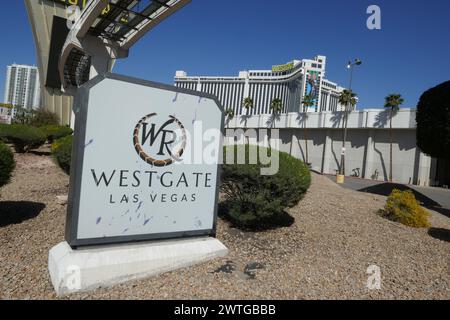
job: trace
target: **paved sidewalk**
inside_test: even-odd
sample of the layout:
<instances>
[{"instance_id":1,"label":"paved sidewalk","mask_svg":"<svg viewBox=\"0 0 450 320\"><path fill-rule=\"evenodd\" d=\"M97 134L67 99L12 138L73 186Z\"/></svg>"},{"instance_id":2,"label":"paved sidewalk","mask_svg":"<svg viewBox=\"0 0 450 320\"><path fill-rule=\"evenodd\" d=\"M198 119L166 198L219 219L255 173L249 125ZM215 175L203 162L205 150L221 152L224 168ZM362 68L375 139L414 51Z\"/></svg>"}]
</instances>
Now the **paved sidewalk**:
<instances>
[{"instance_id":1,"label":"paved sidewalk","mask_svg":"<svg viewBox=\"0 0 450 320\"><path fill-rule=\"evenodd\" d=\"M405 185L378 181L368 180L350 177L346 177L345 182L342 186L345 188L357 191L387 196L396 188L403 190L412 189L416 197L425 207L450 217L450 190L448 189L428 187L421 187L409 185ZM336 181L335 176L330 175L326 175L331 181Z\"/></svg>"}]
</instances>

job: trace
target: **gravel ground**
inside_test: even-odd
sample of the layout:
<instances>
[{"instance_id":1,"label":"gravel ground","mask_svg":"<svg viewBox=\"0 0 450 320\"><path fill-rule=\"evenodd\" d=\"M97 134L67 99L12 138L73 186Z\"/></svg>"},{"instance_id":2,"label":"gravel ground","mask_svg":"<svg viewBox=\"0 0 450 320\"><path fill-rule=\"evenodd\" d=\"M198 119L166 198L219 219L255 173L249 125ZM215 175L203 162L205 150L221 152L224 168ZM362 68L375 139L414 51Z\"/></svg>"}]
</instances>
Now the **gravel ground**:
<instances>
[{"instance_id":1,"label":"gravel ground","mask_svg":"<svg viewBox=\"0 0 450 320\"><path fill-rule=\"evenodd\" d=\"M313 175L313 184L305 199L289 212L296 220L291 227L258 233L241 232L232 228L224 221L218 222L218 237L230 250L229 256L202 265L84 294L72 295L72 299L385 299L450 299L449 241L450 219L432 211L431 221L435 230L420 230L409 228L389 221L377 215L376 211L384 206L385 197L361 193L341 188L323 176ZM68 177L54 165L50 157L46 155L15 155L18 165L11 183L0 190L0 299L55 299L47 270L47 257L49 249L63 240L66 206L56 197L66 195L68 190ZM366 285L368 277L367 269L371 264L381 267L382 283L381 290L367 290Z\"/></svg>"}]
</instances>

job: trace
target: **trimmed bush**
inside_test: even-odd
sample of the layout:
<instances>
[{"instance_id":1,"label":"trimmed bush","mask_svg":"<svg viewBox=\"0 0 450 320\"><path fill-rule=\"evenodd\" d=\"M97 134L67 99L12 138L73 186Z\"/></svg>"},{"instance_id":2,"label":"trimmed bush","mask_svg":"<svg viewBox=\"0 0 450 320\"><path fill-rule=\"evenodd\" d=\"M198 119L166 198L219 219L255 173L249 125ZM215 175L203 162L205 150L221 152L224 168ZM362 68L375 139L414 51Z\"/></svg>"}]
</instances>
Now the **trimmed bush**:
<instances>
[{"instance_id":1,"label":"trimmed bush","mask_svg":"<svg viewBox=\"0 0 450 320\"><path fill-rule=\"evenodd\" d=\"M52 125L49 125L41 127L40 128L44 133L46 135L48 143L53 143L54 141L59 139L73 134L73 130L71 128L64 126Z\"/></svg>"},{"instance_id":2,"label":"trimmed bush","mask_svg":"<svg viewBox=\"0 0 450 320\"><path fill-rule=\"evenodd\" d=\"M32 126L39 127L50 125L60 125L60 121L59 116L55 113L50 111L43 108L41 108L33 112L33 115L30 123Z\"/></svg>"},{"instance_id":3,"label":"trimmed bush","mask_svg":"<svg viewBox=\"0 0 450 320\"><path fill-rule=\"evenodd\" d=\"M53 156L59 166L68 174L70 174L71 156L72 150L73 136L67 136L57 140L53 143L51 148Z\"/></svg>"},{"instance_id":4,"label":"trimmed bush","mask_svg":"<svg viewBox=\"0 0 450 320\"><path fill-rule=\"evenodd\" d=\"M10 126L11 125L4 124L0 124L0 141L7 142L8 140L7 138Z\"/></svg>"},{"instance_id":5,"label":"trimmed bush","mask_svg":"<svg viewBox=\"0 0 450 320\"><path fill-rule=\"evenodd\" d=\"M11 150L8 146L1 142L0 143L0 187L8 183L10 179L12 173L15 167L15 162L13 154Z\"/></svg>"},{"instance_id":6,"label":"trimmed bush","mask_svg":"<svg viewBox=\"0 0 450 320\"><path fill-rule=\"evenodd\" d=\"M237 226L241 228L262 230L284 225L288 215L283 211L287 208L296 206L304 196L311 184L311 177L308 167L301 161L285 153L255 146L233 146L224 149L224 159L226 152L234 148L235 162L237 158L237 152L245 152L245 164L241 165L237 164L227 164L222 166L222 184L221 189L225 196L225 202L221 204L220 214ZM261 168L266 167L261 164L259 156L260 151L267 155L279 158L279 170L277 174L270 176L261 176ZM257 164L249 164L249 150L254 154L258 154Z\"/></svg>"},{"instance_id":7,"label":"trimmed bush","mask_svg":"<svg viewBox=\"0 0 450 320\"><path fill-rule=\"evenodd\" d=\"M437 158L450 159L450 81L446 81L422 94L418 103L416 119L417 123L417 145L424 153L432 157Z\"/></svg>"},{"instance_id":8,"label":"trimmed bush","mask_svg":"<svg viewBox=\"0 0 450 320\"><path fill-rule=\"evenodd\" d=\"M398 222L410 227L419 228L428 228L431 226L428 220L429 212L420 206L420 203L416 199L412 190L402 191L395 189L388 198L383 215L389 219L393 221Z\"/></svg>"},{"instance_id":9,"label":"trimmed bush","mask_svg":"<svg viewBox=\"0 0 450 320\"><path fill-rule=\"evenodd\" d=\"M6 128L0 129L5 131L0 136L4 136L7 141L13 144L17 153L23 153L38 148L44 144L46 140L46 136L40 129L25 125L11 125Z\"/></svg>"}]
</instances>

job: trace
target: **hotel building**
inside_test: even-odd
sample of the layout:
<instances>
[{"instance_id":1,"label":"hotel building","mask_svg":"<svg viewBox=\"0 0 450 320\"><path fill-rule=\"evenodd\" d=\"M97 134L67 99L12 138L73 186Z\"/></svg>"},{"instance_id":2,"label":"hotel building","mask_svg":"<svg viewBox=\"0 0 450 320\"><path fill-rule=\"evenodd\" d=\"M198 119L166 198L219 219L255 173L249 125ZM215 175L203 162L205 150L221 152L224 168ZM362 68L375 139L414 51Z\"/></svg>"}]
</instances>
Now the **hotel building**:
<instances>
[{"instance_id":1,"label":"hotel building","mask_svg":"<svg viewBox=\"0 0 450 320\"><path fill-rule=\"evenodd\" d=\"M278 99L282 100L283 113L301 112L341 111L345 108L339 104L339 95L345 88L325 79L326 57L318 55L312 60L306 59L293 61L284 65L273 66L271 70L259 70L241 71L237 77L223 77L189 76L183 71L177 71L174 80L177 87L199 91L215 95L219 100L225 109L232 109L235 115L242 115L271 114L270 106L273 100ZM306 95L311 95L314 100L314 105L306 110L301 103ZM243 107L243 100L248 97L253 99L253 108L248 111Z\"/></svg>"},{"instance_id":2,"label":"hotel building","mask_svg":"<svg viewBox=\"0 0 450 320\"><path fill-rule=\"evenodd\" d=\"M6 104L10 104L16 107L21 107L29 109L37 109L40 105L40 88L38 67L14 64L7 67L6 81L5 86L4 101Z\"/></svg>"}]
</instances>

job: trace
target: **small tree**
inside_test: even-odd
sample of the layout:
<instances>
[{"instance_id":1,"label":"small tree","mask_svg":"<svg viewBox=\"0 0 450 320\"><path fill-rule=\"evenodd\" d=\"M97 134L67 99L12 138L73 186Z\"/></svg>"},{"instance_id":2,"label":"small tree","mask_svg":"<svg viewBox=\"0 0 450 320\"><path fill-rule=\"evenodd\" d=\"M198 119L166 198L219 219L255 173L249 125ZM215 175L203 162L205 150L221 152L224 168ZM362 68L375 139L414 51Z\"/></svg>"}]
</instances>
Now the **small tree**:
<instances>
[{"instance_id":1,"label":"small tree","mask_svg":"<svg viewBox=\"0 0 450 320\"><path fill-rule=\"evenodd\" d=\"M33 119L35 112L34 110L25 108L19 106L17 107L16 108L16 113L12 121L13 124L28 125L30 125Z\"/></svg>"},{"instance_id":2,"label":"small tree","mask_svg":"<svg viewBox=\"0 0 450 320\"><path fill-rule=\"evenodd\" d=\"M315 105L315 100L312 94L306 94L302 102L304 109L305 114L307 114L307 109ZM306 118L305 117L304 126L305 146L306 146L305 151L306 149L306 163L309 164L308 145L308 131L306 122Z\"/></svg>"},{"instance_id":3,"label":"small tree","mask_svg":"<svg viewBox=\"0 0 450 320\"><path fill-rule=\"evenodd\" d=\"M389 181L392 182L393 180L393 162L392 164L393 159L392 130L392 121L393 115L397 112L404 101L400 94L389 94L385 99L385 108L389 109L390 128L389 132L390 136L390 164Z\"/></svg>"},{"instance_id":4,"label":"small tree","mask_svg":"<svg viewBox=\"0 0 450 320\"><path fill-rule=\"evenodd\" d=\"M447 81L423 93L418 104L416 117L417 125L417 146L426 154L435 158L450 159L450 81Z\"/></svg>"},{"instance_id":5,"label":"small tree","mask_svg":"<svg viewBox=\"0 0 450 320\"><path fill-rule=\"evenodd\" d=\"M50 111L43 108L41 108L37 110L32 118L31 123L30 123L32 126L39 127L50 125L59 125L60 121L59 116L55 113Z\"/></svg>"},{"instance_id":6,"label":"small tree","mask_svg":"<svg viewBox=\"0 0 450 320\"><path fill-rule=\"evenodd\" d=\"M276 98L272 100L271 105L271 109L274 114L278 114L282 112L283 107L282 100L278 98Z\"/></svg>"},{"instance_id":7,"label":"small tree","mask_svg":"<svg viewBox=\"0 0 450 320\"><path fill-rule=\"evenodd\" d=\"M349 90L345 89L341 94L339 98L339 103L345 107L344 113L343 132L343 143L340 168L340 173L341 175L345 175L345 152L344 152L346 144L347 136L348 114L353 109L357 102L357 95L351 90Z\"/></svg>"}]
</instances>

